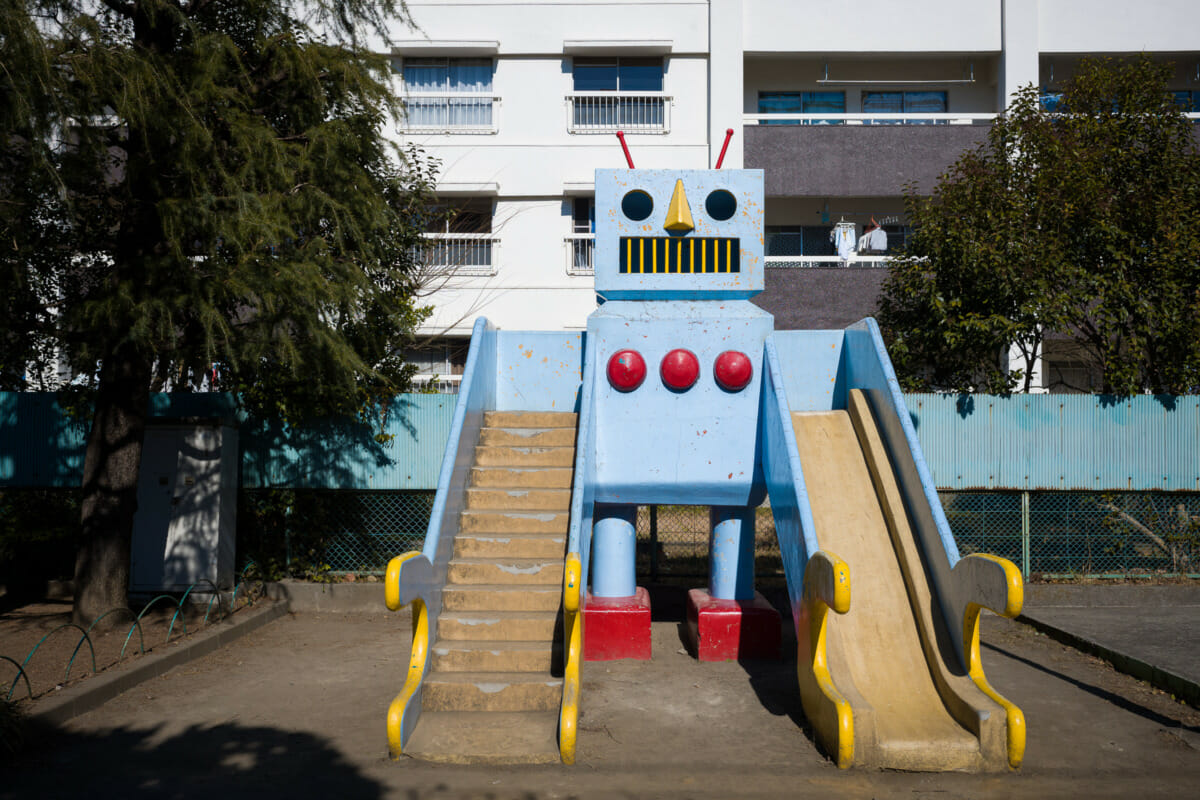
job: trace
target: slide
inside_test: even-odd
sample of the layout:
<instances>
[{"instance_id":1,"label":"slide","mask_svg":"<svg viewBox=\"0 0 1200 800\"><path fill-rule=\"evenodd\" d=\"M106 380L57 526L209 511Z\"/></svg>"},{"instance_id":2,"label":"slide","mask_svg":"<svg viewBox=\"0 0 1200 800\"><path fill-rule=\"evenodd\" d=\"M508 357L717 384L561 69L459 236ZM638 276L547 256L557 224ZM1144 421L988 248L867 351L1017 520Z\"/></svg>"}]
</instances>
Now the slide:
<instances>
[{"instance_id":1,"label":"slide","mask_svg":"<svg viewBox=\"0 0 1200 800\"><path fill-rule=\"evenodd\" d=\"M824 646L824 670L799 676L804 703L818 738L843 766L854 764L906 770L993 770L1019 765L1020 753L1011 752L1006 729L1011 717L1007 703L990 689L979 670L978 682L956 655L928 577L931 567L914 532L899 482L866 394L856 389L848 392L846 409L791 413L791 421L820 555L815 560L848 572L849 606L826 618L825 630L814 637L801 636L802 649ZM819 584L821 567L811 564L804 581ZM819 588L805 585L806 597Z\"/></svg>"}]
</instances>

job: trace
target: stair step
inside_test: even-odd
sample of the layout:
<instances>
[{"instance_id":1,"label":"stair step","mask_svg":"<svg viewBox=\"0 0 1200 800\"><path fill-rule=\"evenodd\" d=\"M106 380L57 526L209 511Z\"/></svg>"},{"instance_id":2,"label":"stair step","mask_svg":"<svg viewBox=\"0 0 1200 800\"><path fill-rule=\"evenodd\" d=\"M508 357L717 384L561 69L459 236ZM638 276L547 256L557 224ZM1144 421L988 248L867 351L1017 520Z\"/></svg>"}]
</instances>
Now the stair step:
<instances>
[{"instance_id":1,"label":"stair step","mask_svg":"<svg viewBox=\"0 0 1200 800\"><path fill-rule=\"evenodd\" d=\"M554 611L443 611L439 619L438 630L439 640L456 641L531 641L552 642L556 637L558 613Z\"/></svg>"},{"instance_id":2,"label":"stair step","mask_svg":"<svg viewBox=\"0 0 1200 800\"><path fill-rule=\"evenodd\" d=\"M466 508L474 510L499 510L538 511L542 510L563 511L569 510L571 495L570 489L480 488L468 488L467 494Z\"/></svg>"},{"instance_id":3,"label":"stair step","mask_svg":"<svg viewBox=\"0 0 1200 800\"><path fill-rule=\"evenodd\" d=\"M562 591L561 585L542 585L538 586L503 584L454 584L445 586L442 595L442 607L444 611L557 611L561 603Z\"/></svg>"},{"instance_id":4,"label":"stair step","mask_svg":"<svg viewBox=\"0 0 1200 800\"><path fill-rule=\"evenodd\" d=\"M490 533L557 533L566 534L569 526L569 511L505 511L467 510L460 515L460 531L465 532Z\"/></svg>"},{"instance_id":5,"label":"stair step","mask_svg":"<svg viewBox=\"0 0 1200 800\"><path fill-rule=\"evenodd\" d=\"M430 672L424 683L422 693L422 708L434 711L551 711L560 708L562 695L562 679L542 673L498 672Z\"/></svg>"},{"instance_id":6,"label":"stair step","mask_svg":"<svg viewBox=\"0 0 1200 800\"><path fill-rule=\"evenodd\" d=\"M454 558L543 559L562 559L565 553L566 536L562 534L519 535L513 534L475 534L461 533L455 538L454 551Z\"/></svg>"},{"instance_id":7,"label":"stair step","mask_svg":"<svg viewBox=\"0 0 1200 800\"><path fill-rule=\"evenodd\" d=\"M449 562L447 581L454 584L512 584L561 585L564 572L564 565L561 555L555 560L511 558L495 559L456 558Z\"/></svg>"},{"instance_id":8,"label":"stair step","mask_svg":"<svg viewBox=\"0 0 1200 800\"><path fill-rule=\"evenodd\" d=\"M561 760L557 742L558 712L478 712L425 710L404 749L404 754L418 759L446 763L495 765L544 763L557 763Z\"/></svg>"},{"instance_id":9,"label":"stair step","mask_svg":"<svg viewBox=\"0 0 1200 800\"><path fill-rule=\"evenodd\" d=\"M573 467L533 467L519 468L474 466L471 471L470 486L484 488L545 488L570 489L572 484Z\"/></svg>"},{"instance_id":10,"label":"stair step","mask_svg":"<svg viewBox=\"0 0 1200 800\"><path fill-rule=\"evenodd\" d=\"M479 444L487 446L515 446L562 447L573 448L575 444L575 427L551 428L523 428L501 427L486 427L481 430Z\"/></svg>"},{"instance_id":11,"label":"stair step","mask_svg":"<svg viewBox=\"0 0 1200 800\"><path fill-rule=\"evenodd\" d=\"M570 412L520 411L502 412L498 411L489 411L484 414L484 427L520 428L575 428L577 424L577 414Z\"/></svg>"},{"instance_id":12,"label":"stair step","mask_svg":"<svg viewBox=\"0 0 1200 800\"><path fill-rule=\"evenodd\" d=\"M551 641L523 642L477 640L469 641L439 639L432 649L432 669L437 672L535 672L548 675L555 665L555 659L562 647Z\"/></svg>"},{"instance_id":13,"label":"stair step","mask_svg":"<svg viewBox=\"0 0 1200 800\"><path fill-rule=\"evenodd\" d=\"M526 467L571 467L574 463L574 448L557 447L514 446L477 446L475 450L475 466Z\"/></svg>"}]
</instances>

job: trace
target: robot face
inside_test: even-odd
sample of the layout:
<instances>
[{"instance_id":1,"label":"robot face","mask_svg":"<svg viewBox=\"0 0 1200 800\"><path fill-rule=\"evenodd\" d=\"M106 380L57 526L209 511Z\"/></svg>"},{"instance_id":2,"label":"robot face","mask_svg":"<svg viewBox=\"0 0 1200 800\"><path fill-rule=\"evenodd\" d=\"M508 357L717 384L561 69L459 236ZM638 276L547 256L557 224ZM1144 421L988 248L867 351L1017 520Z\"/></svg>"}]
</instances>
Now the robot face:
<instances>
[{"instance_id":1,"label":"robot face","mask_svg":"<svg viewBox=\"0 0 1200 800\"><path fill-rule=\"evenodd\" d=\"M596 170L596 291L608 299L639 300L711 300L749 298L762 290L763 214L763 181L762 170Z\"/></svg>"}]
</instances>

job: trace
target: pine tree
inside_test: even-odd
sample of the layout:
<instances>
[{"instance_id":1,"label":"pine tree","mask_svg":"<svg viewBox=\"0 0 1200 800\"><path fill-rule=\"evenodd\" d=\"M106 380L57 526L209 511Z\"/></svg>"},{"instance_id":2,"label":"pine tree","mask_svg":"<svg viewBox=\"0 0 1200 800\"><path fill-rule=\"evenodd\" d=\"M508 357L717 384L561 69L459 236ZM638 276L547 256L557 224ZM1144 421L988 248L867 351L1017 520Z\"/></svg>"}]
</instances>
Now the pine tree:
<instances>
[{"instance_id":1,"label":"pine tree","mask_svg":"<svg viewBox=\"0 0 1200 800\"><path fill-rule=\"evenodd\" d=\"M397 354L427 312L412 303L415 247L419 241L434 166L416 150L396 151L383 132L398 110L386 58L369 52L363 40L383 36L386 24L407 23L407 10L400 0L243 0L234 4L216 0L4 0L0 33L0 164L7 172L0 180L0 288L7 317L0 324L0 379L16 380L26 365L44 366L52 355L65 360L90 390L94 409L85 459L75 616L85 620L125 601L138 470L151 390L204 388L217 368L220 389L236 392L253 411L293 421L315 415L355 415L404 388L410 372Z\"/></svg>"}]
</instances>

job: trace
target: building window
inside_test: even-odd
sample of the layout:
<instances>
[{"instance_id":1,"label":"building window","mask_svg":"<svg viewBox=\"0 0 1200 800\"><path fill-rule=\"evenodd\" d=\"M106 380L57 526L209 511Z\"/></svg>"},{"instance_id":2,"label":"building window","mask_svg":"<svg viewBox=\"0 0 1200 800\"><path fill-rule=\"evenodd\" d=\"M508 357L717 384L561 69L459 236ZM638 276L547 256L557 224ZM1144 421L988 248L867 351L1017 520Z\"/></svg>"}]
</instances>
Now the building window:
<instances>
[{"instance_id":1,"label":"building window","mask_svg":"<svg viewBox=\"0 0 1200 800\"><path fill-rule=\"evenodd\" d=\"M493 64L491 59L465 58L408 58L403 60L402 72L406 91L405 104L408 128L448 130L460 129L490 131L494 130Z\"/></svg>"},{"instance_id":2,"label":"building window","mask_svg":"<svg viewBox=\"0 0 1200 800\"><path fill-rule=\"evenodd\" d=\"M898 116L914 114L944 114L948 112L947 91L863 91L861 97L862 113L891 116ZM934 120L881 120L867 122L867 124L933 124Z\"/></svg>"},{"instance_id":3,"label":"building window","mask_svg":"<svg viewBox=\"0 0 1200 800\"><path fill-rule=\"evenodd\" d=\"M758 114L845 114L845 93L841 91L769 91L765 91L758 94ZM823 119L818 118L807 120L760 120L759 124L775 125L818 124L839 124L840 120Z\"/></svg>"},{"instance_id":4,"label":"building window","mask_svg":"<svg viewBox=\"0 0 1200 800\"><path fill-rule=\"evenodd\" d=\"M765 257L836 257L836 251L830 237L831 226L825 225L817 226L765 226Z\"/></svg>"},{"instance_id":5,"label":"building window","mask_svg":"<svg viewBox=\"0 0 1200 800\"><path fill-rule=\"evenodd\" d=\"M425 269L438 273L461 275L490 275L495 273L495 250L499 243L492 230L493 215L492 200L487 198L471 198L455 204L439 204L434 206L426 223L425 245L419 259Z\"/></svg>"},{"instance_id":6,"label":"building window","mask_svg":"<svg viewBox=\"0 0 1200 800\"><path fill-rule=\"evenodd\" d=\"M466 360L469 350L469 339L440 338L423 346L404 349L403 357L406 362L414 366L417 372L413 379L414 389L425 392L456 394L465 369Z\"/></svg>"},{"instance_id":7,"label":"building window","mask_svg":"<svg viewBox=\"0 0 1200 800\"><path fill-rule=\"evenodd\" d=\"M667 98L663 95L664 63L661 57L578 57L573 60L573 92L570 98L571 107L569 128L572 133L605 133L621 129L633 133L665 133L668 127Z\"/></svg>"},{"instance_id":8,"label":"building window","mask_svg":"<svg viewBox=\"0 0 1200 800\"><path fill-rule=\"evenodd\" d=\"M572 231L567 240L567 273L574 275L594 275L594 198L590 196L575 196L571 200Z\"/></svg>"},{"instance_id":9,"label":"building window","mask_svg":"<svg viewBox=\"0 0 1200 800\"><path fill-rule=\"evenodd\" d=\"M1176 104L1181 107L1184 112L1191 113L1200 111L1200 90L1174 90L1171 93Z\"/></svg>"}]
</instances>

